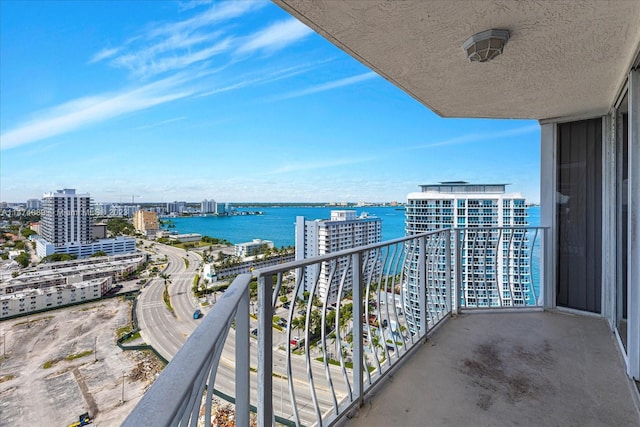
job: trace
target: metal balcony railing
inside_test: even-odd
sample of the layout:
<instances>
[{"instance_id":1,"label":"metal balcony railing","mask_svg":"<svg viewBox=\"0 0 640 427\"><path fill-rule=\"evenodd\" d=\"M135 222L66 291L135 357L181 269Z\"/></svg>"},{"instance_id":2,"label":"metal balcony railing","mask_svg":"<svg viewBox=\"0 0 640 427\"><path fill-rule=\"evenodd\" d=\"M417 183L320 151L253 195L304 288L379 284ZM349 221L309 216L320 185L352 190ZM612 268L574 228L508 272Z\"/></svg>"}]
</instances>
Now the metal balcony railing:
<instances>
[{"instance_id":1,"label":"metal balcony railing","mask_svg":"<svg viewBox=\"0 0 640 427\"><path fill-rule=\"evenodd\" d=\"M214 393L234 395L236 426L249 426L251 409L256 411L258 425L333 425L362 403L366 395L405 358L411 355L441 321L462 309L541 308L543 286L540 282L542 227L475 227L466 229L443 229L266 268L237 277L224 295L204 319L124 422L125 426L152 425L211 425ZM249 314L257 289L257 317ZM233 363L221 363L222 353L230 351ZM477 259L482 259L482 266L476 270ZM520 272L523 263L528 267Z\"/></svg>"}]
</instances>

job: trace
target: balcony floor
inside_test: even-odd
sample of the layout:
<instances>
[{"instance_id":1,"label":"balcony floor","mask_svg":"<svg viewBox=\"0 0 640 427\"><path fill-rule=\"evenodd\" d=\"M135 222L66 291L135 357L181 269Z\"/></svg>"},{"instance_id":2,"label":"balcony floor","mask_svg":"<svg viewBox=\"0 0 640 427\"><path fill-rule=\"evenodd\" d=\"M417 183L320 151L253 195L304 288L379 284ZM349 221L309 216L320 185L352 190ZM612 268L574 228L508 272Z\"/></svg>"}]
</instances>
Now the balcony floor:
<instances>
[{"instance_id":1,"label":"balcony floor","mask_svg":"<svg viewBox=\"0 0 640 427\"><path fill-rule=\"evenodd\" d=\"M389 379L346 425L351 426L552 426L640 426L640 414L636 405L633 386L624 373L623 361L612 333L604 319L551 312L464 314L451 319Z\"/></svg>"}]
</instances>

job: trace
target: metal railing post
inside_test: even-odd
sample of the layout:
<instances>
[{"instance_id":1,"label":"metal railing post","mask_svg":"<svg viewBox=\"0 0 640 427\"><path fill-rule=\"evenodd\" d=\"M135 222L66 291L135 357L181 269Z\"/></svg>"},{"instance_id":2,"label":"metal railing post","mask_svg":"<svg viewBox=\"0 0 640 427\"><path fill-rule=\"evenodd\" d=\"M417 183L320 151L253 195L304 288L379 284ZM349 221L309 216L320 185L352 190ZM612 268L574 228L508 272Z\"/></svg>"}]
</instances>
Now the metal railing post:
<instances>
[{"instance_id":1,"label":"metal railing post","mask_svg":"<svg viewBox=\"0 0 640 427\"><path fill-rule=\"evenodd\" d=\"M551 229L545 226L542 230L542 238L539 247L541 252L539 256L540 263L539 268L539 288L540 296L539 294L540 303L545 310L553 308L554 304L552 295L554 294L549 287L553 281L550 277L550 271L551 262L550 258L552 251L550 245L551 241L550 237Z\"/></svg>"},{"instance_id":2,"label":"metal railing post","mask_svg":"<svg viewBox=\"0 0 640 427\"><path fill-rule=\"evenodd\" d=\"M364 371L363 332L363 318L364 314L363 303L362 263L362 254L359 252L352 254L352 285L353 307L353 388L354 400L358 401L357 406L363 405L364 389L363 375Z\"/></svg>"},{"instance_id":3,"label":"metal railing post","mask_svg":"<svg viewBox=\"0 0 640 427\"><path fill-rule=\"evenodd\" d=\"M257 407L258 425L263 426L267 426L272 425L273 421L272 376L273 365L272 362L273 357L272 350L272 312L273 274L269 274L259 277L258 282L258 386L257 394L258 396Z\"/></svg>"},{"instance_id":4,"label":"metal railing post","mask_svg":"<svg viewBox=\"0 0 640 427\"><path fill-rule=\"evenodd\" d=\"M246 289L245 293L239 302L236 314L235 360L236 372L235 371L236 379L235 389L236 397L236 425L239 427L249 427L250 401L250 355L249 332L250 325L249 318L249 289Z\"/></svg>"},{"instance_id":5,"label":"metal railing post","mask_svg":"<svg viewBox=\"0 0 640 427\"><path fill-rule=\"evenodd\" d=\"M452 295L455 295L455 293L452 289L452 277L451 250L451 229L446 229L444 233L445 255L445 272L446 290L445 299L448 303L450 312L453 313L453 309L454 305Z\"/></svg>"},{"instance_id":6,"label":"metal railing post","mask_svg":"<svg viewBox=\"0 0 640 427\"><path fill-rule=\"evenodd\" d=\"M420 336L427 334L427 300L426 302L427 295L426 262L426 237L419 237L418 244L419 244L418 267L418 297L420 313L419 326Z\"/></svg>"},{"instance_id":7,"label":"metal railing post","mask_svg":"<svg viewBox=\"0 0 640 427\"><path fill-rule=\"evenodd\" d=\"M455 252L454 265L455 271L454 284L453 291L454 295L452 299L454 305L452 308L453 315L457 315L459 311L459 307L461 303L461 297L462 275L462 260L460 242L460 236L461 230L455 229L454 232L454 248Z\"/></svg>"}]
</instances>

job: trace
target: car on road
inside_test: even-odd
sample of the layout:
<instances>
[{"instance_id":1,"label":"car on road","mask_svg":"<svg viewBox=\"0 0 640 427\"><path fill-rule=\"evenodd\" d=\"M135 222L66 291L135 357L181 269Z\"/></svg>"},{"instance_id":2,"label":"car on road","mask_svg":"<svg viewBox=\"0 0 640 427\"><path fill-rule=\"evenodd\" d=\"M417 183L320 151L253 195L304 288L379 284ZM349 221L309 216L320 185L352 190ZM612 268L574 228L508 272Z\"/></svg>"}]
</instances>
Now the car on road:
<instances>
[{"instance_id":1,"label":"car on road","mask_svg":"<svg viewBox=\"0 0 640 427\"><path fill-rule=\"evenodd\" d=\"M280 318L277 323L278 326L285 327L287 326L287 320L283 318Z\"/></svg>"},{"instance_id":2,"label":"car on road","mask_svg":"<svg viewBox=\"0 0 640 427\"><path fill-rule=\"evenodd\" d=\"M251 334L257 337L258 335L258 329L256 328L257 329L253 329L251 332Z\"/></svg>"},{"instance_id":3,"label":"car on road","mask_svg":"<svg viewBox=\"0 0 640 427\"><path fill-rule=\"evenodd\" d=\"M288 309L290 308L290 302L287 302L283 304L283 308Z\"/></svg>"},{"instance_id":4,"label":"car on road","mask_svg":"<svg viewBox=\"0 0 640 427\"><path fill-rule=\"evenodd\" d=\"M195 320L199 319L204 316L200 309L196 309L194 312L193 317Z\"/></svg>"},{"instance_id":5,"label":"car on road","mask_svg":"<svg viewBox=\"0 0 640 427\"><path fill-rule=\"evenodd\" d=\"M290 340L290 344L296 346L299 344L300 340L300 339L297 335Z\"/></svg>"}]
</instances>

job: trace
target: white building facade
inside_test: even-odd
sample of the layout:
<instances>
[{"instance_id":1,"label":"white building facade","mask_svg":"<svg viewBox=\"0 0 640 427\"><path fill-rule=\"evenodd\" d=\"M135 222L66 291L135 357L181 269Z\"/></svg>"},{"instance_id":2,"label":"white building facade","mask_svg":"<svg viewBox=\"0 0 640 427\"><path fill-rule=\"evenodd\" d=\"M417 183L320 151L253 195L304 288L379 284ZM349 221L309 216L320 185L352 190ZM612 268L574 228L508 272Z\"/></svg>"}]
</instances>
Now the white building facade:
<instances>
[{"instance_id":1,"label":"white building facade","mask_svg":"<svg viewBox=\"0 0 640 427\"><path fill-rule=\"evenodd\" d=\"M451 236L459 239L462 261L461 269L462 281L461 297L467 306L480 308L531 305L535 303L535 296L530 267L530 249L525 229L513 228L519 226L527 227L528 209L521 193L505 193L506 184L472 184L460 181L421 186L422 191L409 194L406 209L406 235L413 235L444 228L462 228L467 229ZM420 315L417 287L417 264L409 262L405 267L405 304L412 309L407 310L407 321L412 325L418 325ZM437 277L429 277L426 295L427 319L437 318L446 292L446 277L443 273Z\"/></svg>"},{"instance_id":2,"label":"white building facade","mask_svg":"<svg viewBox=\"0 0 640 427\"><path fill-rule=\"evenodd\" d=\"M381 236L382 222L380 218L363 215L357 217L355 211L347 210L332 210L330 220L307 220L302 216L298 216L296 220L296 240L295 259L298 260L331 253L360 246L381 242ZM322 298L327 298L330 303L335 302L337 298L339 287L345 268L347 272L343 292L348 292L352 287L352 278L347 259L339 259L335 268L328 263L316 264L304 268L304 290L310 291L316 286L318 290L317 294ZM382 265L378 260L367 264L365 275L378 274ZM378 256L376 251L372 251L371 260Z\"/></svg>"},{"instance_id":3,"label":"white building facade","mask_svg":"<svg viewBox=\"0 0 640 427\"><path fill-rule=\"evenodd\" d=\"M81 282L37 289L29 289L19 292L8 294L0 295L0 319L26 314L83 302L98 299L107 293L113 286L112 277L104 277Z\"/></svg>"},{"instance_id":4,"label":"white building facade","mask_svg":"<svg viewBox=\"0 0 640 427\"><path fill-rule=\"evenodd\" d=\"M53 193L44 193L42 202L41 236L49 243L55 246L63 246L67 244L74 244L76 245L90 243L92 239L92 226L93 222L91 208L91 199L88 193L80 194L76 194L75 189L63 189Z\"/></svg>"},{"instance_id":5,"label":"white building facade","mask_svg":"<svg viewBox=\"0 0 640 427\"><path fill-rule=\"evenodd\" d=\"M56 253L75 255L79 258L87 257L99 251L103 251L108 255L131 252L135 251L135 239L125 237L93 240L93 214L90 195L88 193L78 194L75 189L64 189L51 193L43 194L42 205L42 215L40 229L40 237L36 243L36 251L39 257L45 257Z\"/></svg>"},{"instance_id":6,"label":"white building facade","mask_svg":"<svg viewBox=\"0 0 640 427\"><path fill-rule=\"evenodd\" d=\"M203 214L212 214L216 212L216 201L213 199L209 200L205 199L201 202L201 206L200 211Z\"/></svg>"},{"instance_id":7,"label":"white building facade","mask_svg":"<svg viewBox=\"0 0 640 427\"><path fill-rule=\"evenodd\" d=\"M253 256L261 254L265 252L267 248L272 249L274 248L274 243L268 240L254 239L252 240L254 241L241 243L235 245L235 255L239 257L246 257Z\"/></svg>"}]
</instances>

